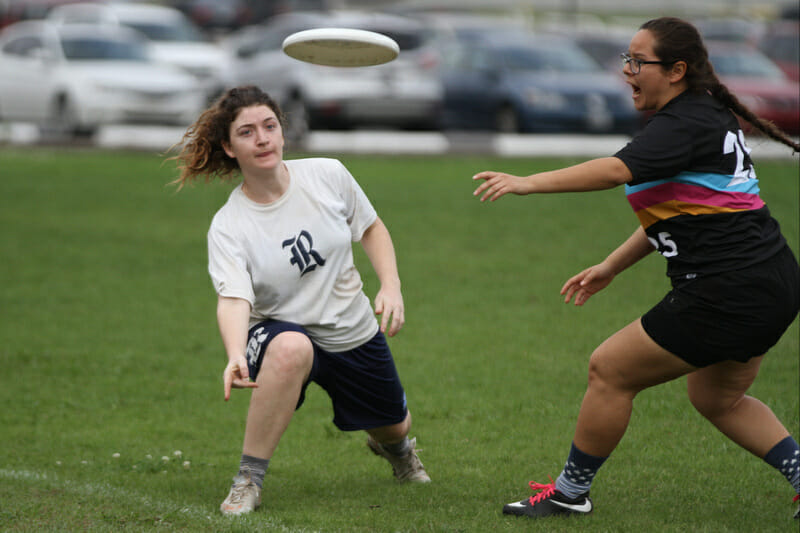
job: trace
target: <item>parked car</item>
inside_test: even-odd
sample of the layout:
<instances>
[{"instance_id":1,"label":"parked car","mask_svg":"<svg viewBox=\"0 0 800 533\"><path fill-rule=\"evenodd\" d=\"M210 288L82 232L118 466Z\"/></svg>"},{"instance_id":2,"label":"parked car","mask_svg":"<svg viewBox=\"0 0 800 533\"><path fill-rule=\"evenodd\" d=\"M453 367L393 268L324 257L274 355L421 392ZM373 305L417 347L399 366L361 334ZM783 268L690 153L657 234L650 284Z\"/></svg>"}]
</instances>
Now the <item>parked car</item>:
<instances>
[{"instance_id":1,"label":"parked car","mask_svg":"<svg viewBox=\"0 0 800 533\"><path fill-rule=\"evenodd\" d=\"M56 25L42 21L25 21L8 26L0 34L0 120L34 122L48 129L60 132L90 134L103 124L123 122L189 124L202 109L204 99L193 78L182 70L152 61L147 54L147 43L140 34L130 29L104 25Z\"/></svg>"},{"instance_id":2,"label":"parked car","mask_svg":"<svg viewBox=\"0 0 800 533\"><path fill-rule=\"evenodd\" d=\"M722 82L749 108L757 115L774 123L788 133L794 135L800 134L800 84L787 78L781 70L767 57L751 46L726 42L708 41L706 43L714 70ZM743 123L743 129L748 130L749 124Z\"/></svg>"},{"instance_id":3,"label":"parked car","mask_svg":"<svg viewBox=\"0 0 800 533\"><path fill-rule=\"evenodd\" d=\"M758 42L758 48L780 68L787 77L795 81L800 81L800 21L794 20L784 20L771 23Z\"/></svg>"},{"instance_id":4,"label":"parked car","mask_svg":"<svg viewBox=\"0 0 800 533\"><path fill-rule=\"evenodd\" d=\"M265 25L249 27L232 35L226 42L234 57L233 77L237 85L255 84L276 98L288 117L287 138L294 140L302 139L309 130L358 126L370 126L416 128L437 127L442 95L442 89L435 71L436 55L427 46L428 34L425 26L417 20L385 14L350 11L292 13L274 17ZM345 27L375 31L393 38L400 47L399 57L390 63L368 67L342 68L313 65L296 60L283 53L282 44L285 38L295 32L317 27Z\"/></svg>"},{"instance_id":5,"label":"parked car","mask_svg":"<svg viewBox=\"0 0 800 533\"><path fill-rule=\"evenodd\" d=\"M77 1L78 0L0 0L0 29L14 23L26 20L36 20L45 18L54 7Z\"/></svg>"},{"instance_id":6,"label":"parked car","mask_svg":"<svg viewBox=\"0 0 800 533\"><path fill-rule=\"evenodd\" d=\"M528 32L483 33L473 38L451 43L452 48L443 52L446 62L441 71L445 94L443 121L446 128L488 129L503 132L567 132L632 134L641 127L642 115L633 107L630 90L619 77L606 71L579 48L572 39L553 36L537 36Z\"/></svg>"},{"instance_id":7,"label":"parked car","mask_svg":"<svg viewBox=\"0 0 800 533\"><path fill-rule=\"evenodd\" d=\"M58 23L103 23L127 26L144 34L150 41L151 53L154 59L180 67L193 75L206 94L208 100L215 99L229 84L230 80L229 71L231 59L222 47L208 39L203 32L180 11L171 7L148 4L130 3L115 3L103 4L92 2L78 2L55 7L48 13L48 20Z\"/></svg>"},{"instance_id":8,"label":"parked car","mask_svg":"<svg viewBox=\"0 0 800 533\"><path fill-rule=\"evenodd\" d=\"M631 38L636 31L635 29L625 33L620 32L592 33L585 32L576 35L575 40L582 50L590 56L605 69L618 75L624 78L623 69L623 64L621 61L620 55L628 50Z\"/></svg>"}]
</instances>

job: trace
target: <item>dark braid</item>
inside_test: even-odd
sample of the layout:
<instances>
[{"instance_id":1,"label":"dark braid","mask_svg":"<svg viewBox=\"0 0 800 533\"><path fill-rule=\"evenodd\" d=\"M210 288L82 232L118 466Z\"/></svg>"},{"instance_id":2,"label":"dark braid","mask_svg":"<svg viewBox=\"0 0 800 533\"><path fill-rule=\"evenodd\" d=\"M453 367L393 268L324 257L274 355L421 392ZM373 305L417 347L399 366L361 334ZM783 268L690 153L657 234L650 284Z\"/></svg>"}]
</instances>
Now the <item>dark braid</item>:
<instances>
[{"instance_id":1,"label":"dark braid","mask_svg":"<svg viewBox=\"0 0 800 533\"><path fill-rule=\"evenodd\" d=\"M738 115L769 137L790 147L796 152L800 152L800 145L774 124L757 116L741 102L718 78L709 59L707 50L697 29L691 24L678 18L664 17L651 20L642 25L640 29L649 31L654 35L655 41L654 52L660 60L672 64L678 61L683 61L687 64L686 79L690 92L708 92Z\"/></svg>"}]
</instances>

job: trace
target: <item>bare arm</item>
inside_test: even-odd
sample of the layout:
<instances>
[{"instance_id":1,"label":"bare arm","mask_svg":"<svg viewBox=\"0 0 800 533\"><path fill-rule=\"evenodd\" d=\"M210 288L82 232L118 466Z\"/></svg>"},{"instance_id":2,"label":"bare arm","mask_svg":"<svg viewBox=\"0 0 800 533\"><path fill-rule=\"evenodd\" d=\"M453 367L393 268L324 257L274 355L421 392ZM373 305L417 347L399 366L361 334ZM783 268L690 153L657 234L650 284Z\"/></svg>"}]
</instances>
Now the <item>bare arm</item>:
<instances>
[{"instance_id":1,"label":"bare arm","mask_svg":"<svg viewBox=\"0 0 800 533\"><path fill-rule=\"evenodd\" d=\"M373 224L364 232L361 241L362 246L372 265L380 282L380 288L374 300L375 313L381 316L380 330L387 333L390 337L395 335L404 324L404 307L401 289L401 284L398 272L394 247L388 230L380 218L377 218Z\"/></svg>"},{"instance_id":2,"label":"bare arm","mask_svg":"<svg viewBox=\"0 0 800 533\"><path fill-rule=\"evenodd\" d=\"M560 293L565 296L565 303L568 303L573 296L575 305L582 305L594 294L609 285L616 275L628 268L649 254L655 249L649 241L643 228L639 226L635 232L621 245L616 249L601 263L588 268L568 280L562 288Z\"/></svg>"},{"instance_id":3,"label":"bare arm","mask_svg":"<svg viewBox=\"0 0 800 533\"><path fill-rule=\"evenodd\" d=\"M487 200L494 201L508 193L520 195L537 193L580 192L609 189L631 181L633 176L627 166L617 157L606 157L587 161L577 165L522 177L493 171L484 171L473 176L473 180L484 180L472 194L480 197L481 202Z\"/></svg>"},{"instance_id":4,"label":"bare arm","mask_svg":"<svg viewBox=\"0 0 800 533\"><path fill-rule=\"evenodd\" d=\"M246 357L246 349L250 310L250 305L248 301L238 298L218 296L217 319L224 347L229 361L224 371L223 377L224 385L224 397L226 401L230 398L231 388L253 388L258 386L249 380L249 372Z\"/></svg>"}]
</instances>

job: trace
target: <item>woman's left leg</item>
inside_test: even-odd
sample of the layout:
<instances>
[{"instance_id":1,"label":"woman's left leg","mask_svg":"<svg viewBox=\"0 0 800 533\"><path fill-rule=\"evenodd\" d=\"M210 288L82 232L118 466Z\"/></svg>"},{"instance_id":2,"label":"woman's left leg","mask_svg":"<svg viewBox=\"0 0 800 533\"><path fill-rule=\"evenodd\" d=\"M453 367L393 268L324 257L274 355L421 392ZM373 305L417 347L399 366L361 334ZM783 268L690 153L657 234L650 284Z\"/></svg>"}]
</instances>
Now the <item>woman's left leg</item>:
<instances>
[{"instance_id":1,"label":"woman's left leg","mask_svg":"<svg viewBox=\"0 0 800 533\"><path fill-rule=\"evenodd\" d=\"M757 376L763 356L753 358L746 362L724 361L698 370L688 376L687 382L689 398L696 409L730 439L758 457L762 458L779 442L790 434L770 408L757 399L745 394Z\"/></svg>"},{"instance_id":2,"label":"woman's left leg","mask_svg":"<svg viewBox=\"0 0 800 533\"><path fill-rule=\"evenodd\" d=\"M416 438L409 440L408 435L411 425L411 416L409 411L406 417L401 423L366 430L369 436L367 443L369 448L376 454L387 459L392 466L395 477L402 482L408 481L425 483L431 481L416 453Z\"/></svg>"}]
</instances>

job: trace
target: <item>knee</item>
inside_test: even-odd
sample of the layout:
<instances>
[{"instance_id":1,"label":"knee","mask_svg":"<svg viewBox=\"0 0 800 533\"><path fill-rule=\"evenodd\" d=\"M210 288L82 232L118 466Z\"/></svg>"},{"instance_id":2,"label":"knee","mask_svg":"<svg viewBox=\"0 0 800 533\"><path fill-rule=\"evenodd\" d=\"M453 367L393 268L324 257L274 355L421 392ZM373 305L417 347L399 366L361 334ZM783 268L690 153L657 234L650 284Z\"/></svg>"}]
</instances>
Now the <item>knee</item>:
<instances>
[{"instance_id":1,"label":"knee","mask_svg":"<svg viewBox=\"0 0 800 533\"><path fill-rule=\"evenodd\" d=\"M639 391L632 379L620 365L615 363L611 354L605 352L602 346L593 352L589 360L588 377L588 387L599 392L621 394L628 394L632 397L636 395Z\"/></svg>"},{"instance_id":2,"label":"knee","mask_svg":"<svg viewBox=\"0 0 800 533\"><path fill-rule=\"evenodd\" d=\"M696 410L706 419L711 420L723 415L734 407L741 397L737 398L732 401L716 391L712 391L690 386L688 389L688 396L691 403Z\"/></svg>"},{"instance_id":3,"label":"knee","mask_svg":"<svg viewBox=\"0 0 800 533\"><path fill-rule=\"evenodd\" d=\"M286 332L278 335L268 345L263 364L268 366L278 374L289 376L297 374L307 375L311 368L313 361L313 347L309 339L303 334L292 332Z\"/></svg>"},{"instance_id":4,"label":"knee","mask_svg":"<svg viewBox=\"0 0 800 533\"><path fill-rule=\"evenodd\" d=\"M589 361L588 372L588 383L589 387L598 388L610 388L614 386L614 372L611 365L603 353L599 348L592 353Z\"/></svg>"}]
</instances>

